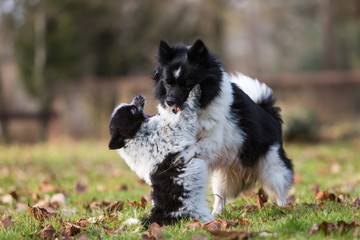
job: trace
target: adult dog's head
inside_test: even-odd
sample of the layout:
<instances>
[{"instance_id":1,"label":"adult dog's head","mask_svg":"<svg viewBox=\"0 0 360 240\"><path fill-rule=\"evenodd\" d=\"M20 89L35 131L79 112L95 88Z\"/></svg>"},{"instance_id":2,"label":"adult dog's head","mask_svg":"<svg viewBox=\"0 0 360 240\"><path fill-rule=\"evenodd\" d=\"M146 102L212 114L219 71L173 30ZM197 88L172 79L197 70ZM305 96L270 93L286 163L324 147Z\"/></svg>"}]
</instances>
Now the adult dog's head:
<instances>
[{"instance_id":1,"label":"adult dog's head","mask_svg":"<svg viewBox=\"0 0 360 240\"><path fill-rule=\"evenodd\" d=\"M109 143L109 149L117 149L122 148L125 144L125 140L133 138L136 134L140 127L142 123L147 117L143 111L145 100L142 96L138 95L133 100L130 104L123 103L117 106L112 113L109 128L111 136L111 139Z\"/></svg>"},{"instance_id":2,"label":"adult dog's head","mask_svg":"<svg viewBox=\"0 0 360 240\"><path fill-rule=\"evenodd\" d=\"M152 77L155 82L155 88L154 93L156 98L160 101L161 107L171 109L175 114L180 110L187 98L191 90L196 84L200 84L202 92L200 103L201 108L205 108L220 92L220 85L222 74L222 68L220 63L211 51L210 52L201 40L197 40L192 46L187 46L183 44L178 44L170 45L164 41L160 41L158 56L158 65L155 70Z\"/></svg>"}]
</instances>

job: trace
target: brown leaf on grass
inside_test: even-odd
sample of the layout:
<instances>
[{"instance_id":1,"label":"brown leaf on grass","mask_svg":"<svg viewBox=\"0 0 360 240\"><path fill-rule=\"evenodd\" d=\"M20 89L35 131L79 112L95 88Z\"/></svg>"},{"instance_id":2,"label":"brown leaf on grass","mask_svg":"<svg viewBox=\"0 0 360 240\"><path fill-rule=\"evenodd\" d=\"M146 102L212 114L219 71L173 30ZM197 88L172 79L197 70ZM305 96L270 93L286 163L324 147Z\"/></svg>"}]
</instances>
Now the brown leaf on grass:
<instances>
[{"instance_id":1,"label":"brown leaf on grass","mask_svg":"<svg viewBox=\"0 0 360 240\"><path fill-rule=\"evenodd\" d=\"M112 235L116 232L112 231L111 231L107 225L101 224L103 229L107 234Z\"/></svg>"},{"instance_id":2,"label":"brown leaf on grass","mask_svg":"<svg viewBox=\"0 0 360 240\"><path fill-rule=\"evenodd\" d=\"M359 225L354 222L356 221L351 221L348 223L347 223L343 221L334 222L330 223L323 221L322 223L318 225L314 225L311 229L310 233L313 234L313 233L321 231L326 235L330 234L330 232L335 231L335 230L340 232L340 234L342 234L346 233L350 230L356 227L359 227Z\"/></svg>"},{"instance_id":3,"label":"brown leaf on grass","mask_svg":"<svg viewBox=\"0 0 360 240\"><path fill-rule=\"evenodd\" d=\"M211 230L207 230L209 233L215 237L215 239L232 239L230 240L235 239L247 239L253 236L255 234L250 232L231 231Z\"/></svg>"},{"instance_id":4,"label":"brown leaf on grass","mask_svg":"<svg viewBox=\"0 0 360 240\"><path fill-rule=\"evenodd\" d=\"M353 215L356 217L360 216L359 215L359 212L357 212Z\"/></svg>"},{"instance_id":5,"label":"brown leaf on grass","mask_svg":"<svg viewBox=\"0 0 360 240\"><path fill-rule=\"evenodd\" d=\"M35 219L39 221L43 221L47 219L54 218L56 217L55 214L48 212L46 209L38 207L31 207L29 204L28 207L30 213Z\"/></svg>"},{"instance_id":6,"label":"brown leaf on grass","mask_svg":"<svg viewBox=\"0 0 360 240\"><path fill-rule=\"evenodd\" d=\"M44 183L40 185L39 188L39 192L42 193L54 192L57 191L57 187L55 185L51 184Z\"/></svg>"},{"instance_id":7,"label":"brown leaf on grass","mask_svg":"<svg viewBox=\"0 0 360 240\"><path fill-rule=\"evenodd\" d=\"M0 223L0 227L4 227L7 228L14 225L14 221L12 219L11 221L11 216L8 216L4 215L1 220Z\"/></svg>"},{"instance_id":8,"label":"brown leaf on grass","mask_svg":"<svg viewBox=\"0 0 360 240\"><path fill-rule=\"evenodd\" d=\"M221 225L222 225L221 221L217 220L209 222L203 224L202 227L207 230L214 230L221 229Z\"/></svg>"},{"instance_id":9,"label":"brown leaf on grass","mask_svg":"<svg viewBox=\"0 0 360 240\"><path fill-rule=\"evenodd\" d=\"M295 173L294 174L294 184L300 184L302 180L301 175L297 172Z\"/></svg>"},{"instance_id":10,"label":"brown leaf on grass","mask_svg":"<svg viewBox=\"0 0 360 240\"><path fill-rule=\"evenodd\" d=\"M151 224L148 231L149 233L150 238L152 237L156 240L158 240L163 239L163 235L161 231L161 227L155 222Z\"/></svg>"},{"instance_id":11,"label":"brown leaf on grass","mask_svg":"<svg viewBox=\"0 0 360 240\"><path fill-rule=\"evenodd\" d=\"M128 186L124 184L122 184L118 186L117 189L117 190L124 191L128 190Z\"/></svg>"},{"instance_id":12,"label":"brown leaf on grass","mask_svg":"<svg viewBox=\"0 0 360 240\"><path fill-rule=\"evenodd\" d=\"M287 197L286 200L287 204L294 204L296 199L295 195L291 195Z\"/></svg>"},{"instance_id":13,"label":"brown leaf on grass","mask_svg":"<svg viewBox=\"0 0 360 240\"><path fill-rule=\"evenodd\" d=\"M209 237L207 235L195 234L193 236L188 239L191 240L209 240Z\"/></svg>"},{"instance_id":14,"label":"brown leaf on grass","mask_svg":"<svg viewBox=\"0 0 360 240\"><path fill-rule=\"evenodd\" d=\"M40 232L39 237L42 239L55 239L56 237L56 232L52 225L51 224L47 224L44 229Z\"/></svg>"},{"instance_id":15,"label":"brown leaf on grass","mask_svg":"<svg viewBox=\"0 0 360 240\"><path fill-rule=\"evenodd\" d=\"M237 221L240 225L251 226L250 222L246 219L244 218L238 218Z\"/></svg>"},{"instance_id":16,"label":"brown leaf on grass","mask_svg":"<svg viewBox=\"0 0 360 240\"><path fill-rule=\"evenodd\" d=\"M256 197L257 202L257 206L260 211L263 207L265 202L266 203L268 201L268 197L264 190L261 188L260 188L257 194L257 199Z\"/></svg>"},{"instance_id":17,"label":"brown leaf on grass","mask_svg":"<svg viewBox=\"0 0 360 240\"><path fill-rule=\"evenodd\" d=\"M112 203L102 200L98 201L94 201L87 207L90 208L91 210L95 209L98 209L107 207Z\"/></svg>"},{"instance_id":18,"label":"brown leaf on grass","mask_svg":"<svg viewBox=\"0 0 360 240\"><path fill-rule=\"evenodd\" d=\"M107 206L106 208L106 212L109 213L115 212L119 212L123 210L124 203L121 201L117 201L119 202L114 202Z\"/></svg>"},{"instance_id":19,"label":"brown leaf on grass","mask_svg":"<svg viewBox=\"0 0 360 240\"><path fill-rule=\"evenodd\" d=\"M17 195L16 190L14 190L9 193L12 197L14 199L17 201L19 200L18 193Z\"/></svg>"},{"instance_id":20,"label":"brown leaf on grass","mask_svg":"<svg viewBox=\"0 0 360 240\"><path fill-rule=\"evenodd\" d=\"M250 204L246 204L239 206L240 207L234 209L234 211L237 210L241 210L245 209L247 213L248 213L258 210L258 207L254 205Z\"/></svg>"},{"instance_id":21,"label":"brown leaf on grass","mask_svg":"<svg viewBox=\"0 0 360 240\"><path fill-rule=\"evenodd\" d=\"M147 204L147 200L142 196L141 199L141 205L143 209L145 209Z\"/></svg>"},{"instance_id":22,"label":"brown leaf on grass","mask_svg":"<svg viewBox=\"0 0 360 240\"><path fill-rule=\"evenodd\" d=\"M202 223L196 219L194 221L186 223L185 228L188 229L198 229L202 227Z\"/></svg>"},{"instance_id":23,"label":"brown leaf on grass","mask_svg":"<svg viewBox=\"0 0 360 240\"><path fill-rule=\"evenodd\" d=\"M88 191L88 187L85 185L78 182L76 182L75 185L76 193L80 194L83 193L87 192Z\"/></svg>"},{"instance_id":24,"label":"brown leaf on grass","mask_svg":"<svg viewBox=\"0 0 360 240\"><path fill-rule=\"evenodd\" d=\"M360 199L358 196L354 201L353 208L356 209L360 208Z\"/></svg>"},{"instance_id":25,"label":"brown leaf on grass","mask_svg":"<svg viewBox=\"0 0 360 240\"><path fill-rule=\"evenodd\" d=\"M131 201L127 199L127 203L134 208L138 208L140 205L140 203L136 201Z\"/></svg>"},{"instance_id":26,"label":"brown leaf on grass","mask_svg":"<svg viewBox=\"0 0 360 240\"><path fill-rule=\"evenodd\" d=\"M74 236L80 233L81 229L81 226L74 224L71 222L65 222L65 228L66 226L65 233L66 235L70 236Z\"/></svg>"},{"instance_id":27,"label":"brown leaf on grass","mask_svg":"<svg viewBox=\"0 0 360 240\"><path fill-rule=\"evenodd\" d=\"M335 194L327 192L328 191L321 191L317 193L315 199L318 200L330 200L335 202L339 202L340 203L341 201Z\"/></svg>"}]
</instances>

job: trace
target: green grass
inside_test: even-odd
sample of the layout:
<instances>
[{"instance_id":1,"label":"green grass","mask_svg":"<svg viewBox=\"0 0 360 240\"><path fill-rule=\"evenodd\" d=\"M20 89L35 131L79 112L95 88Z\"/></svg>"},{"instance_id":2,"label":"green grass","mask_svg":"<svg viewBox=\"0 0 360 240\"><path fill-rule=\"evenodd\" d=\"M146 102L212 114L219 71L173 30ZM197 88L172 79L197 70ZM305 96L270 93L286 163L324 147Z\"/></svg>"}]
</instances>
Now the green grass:
<instances>
[{"instance_id":1,"label":"green grass","mask_svg":"<svg viewBox=\"0 0 360 240\"><path fill-rule=\"evenodd\" d=\"M86 207L94 201L106 200L110 202L125 201L124 209L116 214L117 219L113 218L102 221L111 231L123 225L128 218L138 218L150 212L150 203L144 209L131 207L125 200L135 200L140 202L141 197L149 194L150 188L139 181L137 177L118 156L116 152L108 150L106 141L83 141L79 142L71 141L61 141L57 142L32 145L20 145L0 146L0 216L10 215L14 221L14 226L8 227L0 227L0 239L34 239L47 223L52 224L59 236L65 221L76 221L100 216L104 213L104 209L92 210ZM301 176L301 182L294 185L289 194L295 194L296 202L293 209L281 208L268 203L262 210L248 211L244 209L233 211L232 205L236 207L246 204L256 204L256 199L244 196L238 197L235 202L227 204L225 212L218 218L232 220L245 217L250 223L250 227L236 226L228 230L239 231L277 233L272 238L318 239L329 238L354 239L355 228L343 235L336 231L325 237L324 232L310 233L312 226L324 222L334 222L342 220L346 222L353 220L360 222L360 217L355 215L359 210L352 207L355 198L360 196L360 142L355 140L351 142L320 144L287 144L286 148L288 155L293 161L297 174ZM60 214L58 219L53 219L40 222L33 218L24 204L34 205L39 199L47 199L58 192L63 192L66 198L66 205L55 210ZM139 239L146 230L136 225L128 226L126 230L112 235L105 232L101 223L94 223L86 226L82 231L90 239ZM214 238L204 229L189 230L185 228L187 221L182 221L176 225L162 230L165 239L188 239L196 233ZM315 183L319 184L320 189L347 196L345 202L339 203L327 201L323 209L317 205L321 202L315 199L315 193L308 188ZM58 189L53 192L41 193L38 188L45 182L55 185ZM14 189L20 198L9 203L3 203L1 199ZM76 191L76 182L87 186L87 191L81 194ZM63 210L74 210L75 214L67 216L60 215ZM128 190L120 190L120 185L126 185ZM213 201L210 190L208 200ZM350 187L349 181L354 183L355 187ZM34 194L38 194L37 200Z\"/></svg>"}]
</instances>

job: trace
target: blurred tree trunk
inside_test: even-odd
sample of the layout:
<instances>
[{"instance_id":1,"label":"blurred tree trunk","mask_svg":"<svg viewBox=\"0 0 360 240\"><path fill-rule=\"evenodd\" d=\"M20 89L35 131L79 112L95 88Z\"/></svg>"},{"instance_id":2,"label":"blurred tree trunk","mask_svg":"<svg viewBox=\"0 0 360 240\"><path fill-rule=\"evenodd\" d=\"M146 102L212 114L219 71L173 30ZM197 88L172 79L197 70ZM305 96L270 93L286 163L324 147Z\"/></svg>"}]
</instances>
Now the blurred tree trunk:
<instances>
[{"instance_id":1,"label":"blurred tree trunk","mask_svg":"<svg viewBox=\"0 0 360 240\"><path fill-rule=\"evenodd\" d=\"M336 45L334 28L333 17L332 0L322 0L321 3L320 10L320 14L322 19L323 29L323 67L326 69L335 69L336 67Z\"/></svg>"},{"instance_id":2,"label":"blurred tree trunk","mask_svg":"<svg viewBox=\"0 0 360 240\"><path fill-rule=\"evenodd\" d=\"M7 110L6 102L4 94L3 81L2 74L2 70L3 54L2 49L4 49L3 38L1 37L5 35L5 25L3 22L2 15L0 15L0 114L1 132L6 143L10 143L10 137L8 127L8 120L6 116ZM0 11L2 11L1 6L0 4Z\"/></svg>"},{"instance_id":3,"label":"blurred tree trunk","mask_svg":"<svg viewBox=\"0 0 360 240\"><path fill-rule=\"evenodd\" d=\"M40 0L36 9L34 19L35 38L34 41L34 67L33 71L35 84L35 87L38 93L40 106L41 116L40 136L41 140L47 140L48 136L48 132L50 123L50 114L53 100L51 94L46 86L45 76L46 52L46 38L45 40L46 32L46 26L45 5L45 1Z\"/></svg>"}]
</instances>

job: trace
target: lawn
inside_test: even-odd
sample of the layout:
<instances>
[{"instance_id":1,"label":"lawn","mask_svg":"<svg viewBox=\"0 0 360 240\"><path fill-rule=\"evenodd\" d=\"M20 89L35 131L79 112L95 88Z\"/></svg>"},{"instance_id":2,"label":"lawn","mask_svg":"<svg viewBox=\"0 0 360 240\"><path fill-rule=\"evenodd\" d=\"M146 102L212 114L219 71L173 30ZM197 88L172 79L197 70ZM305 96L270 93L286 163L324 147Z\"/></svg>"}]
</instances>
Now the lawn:
<instances>
[{"instance_id":1,"label":"lawn","mask_svg":"<svg viewBox=\"0 0 360 240\"><path fill-rule=\"evenodd\" d=\"M214 239L223 237L231 239L251 237L255 239L272 238L318 239L329 238L353 239L360 236L360 200L355 199L360 196L360 141L305 144L294 143L285 145L288 155L294 162L296 174L296 182L289 194L289 204L285 207L278 207L270 203L259 204L257 200L256 189L245 194L226 206L226 212L219 216L217 221L207 224L201 224L192 220L182 222L174 226L159 229L154 224L149 231L138 225L125 223L128 218L138 218L150 212L151 206L149 198L150 188L136 177L114 151L107 150L107 141L63 141L32 145L20 145L0 146L0 218L0 239L29 239L51 237L62 239L147 239ZM209 190L209 202L214 201Z\"/></svg>"}]
</instances>

